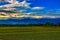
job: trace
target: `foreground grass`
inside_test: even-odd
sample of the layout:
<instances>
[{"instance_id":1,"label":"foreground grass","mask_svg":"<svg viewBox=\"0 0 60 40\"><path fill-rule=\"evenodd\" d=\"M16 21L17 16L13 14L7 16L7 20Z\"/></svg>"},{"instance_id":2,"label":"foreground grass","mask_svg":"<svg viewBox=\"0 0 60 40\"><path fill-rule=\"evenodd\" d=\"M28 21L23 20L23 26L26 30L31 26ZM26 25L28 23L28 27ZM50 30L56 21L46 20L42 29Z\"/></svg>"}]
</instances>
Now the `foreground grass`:
<instances>
[{"instance_id":1,"label":"foreground grass","mask_svg":"<svg viewBox=\"0 0 60 40\"><path fill-rule=\"evenodd\" d=\"M53 28L55 27L0 27L0 40L60 40L60 28L59 27Z\"/></svg>"}]
</instances>

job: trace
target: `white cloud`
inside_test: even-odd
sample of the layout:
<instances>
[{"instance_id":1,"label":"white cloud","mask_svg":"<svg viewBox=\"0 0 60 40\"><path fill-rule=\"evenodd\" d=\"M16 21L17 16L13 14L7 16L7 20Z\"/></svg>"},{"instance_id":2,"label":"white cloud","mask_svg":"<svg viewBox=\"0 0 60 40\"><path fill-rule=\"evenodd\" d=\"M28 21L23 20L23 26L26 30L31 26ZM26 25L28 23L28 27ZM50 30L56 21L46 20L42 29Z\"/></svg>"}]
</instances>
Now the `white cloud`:
<instances>
[{"instance_id":1,"label":"white cloud","mask_svg":"<svg viewBox=\"0 0 60 40\"><path fill-rule=\"evenodd\" d=\"M13 3L0 6L0 8L11 8L17 6L21 6L27 8L31 7L29 5L29 3L28 3L24 0L25 1L21 2L16 1Z\"/></svg>"},{"instance_id":2,"label":"white cloud","mask_svg":"<svg viewBox=\"0 0 60 40\"><path fill-rule=\"evenodd\" d=\"M10 11L14 11L16 9L14 8L6 8L8 9L4 9L2 10Z\"/></svg>"},{"instance_id":3,"label":"white cloud","mask_svg":"<svg viewBox=\"0 0 60 40\"><path fill-rule=\"evenodd\" d=\"M46 7L34 7L31 9L36 10L44 9Z\"/></svg>"},{"instance_id":4,"label":"white cloud","mask_svg":"<svg viewBox=\"0 0 60 40\"><path fill-rule=\"evenodd\" d=\"M49 15L43 15L42 18L60 18L60 16L56 16L52 15L53 16Z\"/></svg>"},{"instance_id":5,"label":"white cloud","mask_svg":"<svg viewBox=\"0 0 60 40\"><path fill-rule=\"evenodd\" d=\"M36 16L29 16L32 18L38 18L36 19L43 18L54 18L52 19L56 18L60 18L60 16L52 16L46 15L40 16L34 15Z\"/></svg>"},{"instance_id":6,"label":"white cloud","mask_svg":"<svg viewBox=\"0 0 60 40\"><path fill-rule=\"evenodd\" d=\"M44 15L43 18L57 18L54 16Z\"/></svg>"}]
</instances>

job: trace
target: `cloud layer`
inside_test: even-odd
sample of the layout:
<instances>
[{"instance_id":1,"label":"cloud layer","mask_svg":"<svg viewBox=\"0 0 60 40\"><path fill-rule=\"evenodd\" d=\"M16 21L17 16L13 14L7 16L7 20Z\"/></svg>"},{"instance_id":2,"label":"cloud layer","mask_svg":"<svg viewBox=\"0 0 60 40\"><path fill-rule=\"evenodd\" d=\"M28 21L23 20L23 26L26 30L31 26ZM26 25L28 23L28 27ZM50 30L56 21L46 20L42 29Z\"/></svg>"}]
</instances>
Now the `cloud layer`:
<instances>
[{"instance_id":1,"label":"cloud layer","mask_svg":"<svg viewBox=\"0 0 60 40\"><path fill-rule=\"evenodd\" d=\"M40 13L37 12L41 12L40 10L44 10L45 7L38 7L37 5L36 7L31 7L29 6L29 3L27 3L26 1L23 1L23 2L18 2L17 0L15 3L7 4L6 5L0 6L0 8L1 10L5 10L5 11L16 11L16 10L19 11L19 12L16 13L22 16L19 16L21 18L21 17L30 17L30 18L59 18L60 16L54 16L54 15L52 16L51 15L40 15ZM19 13L19 12L21 12ZM27 13L27 12L29 12ZM35 10L36 10L36 11ZM22 14L22 15L21 14Z\"/></svg>"}]
</instances>

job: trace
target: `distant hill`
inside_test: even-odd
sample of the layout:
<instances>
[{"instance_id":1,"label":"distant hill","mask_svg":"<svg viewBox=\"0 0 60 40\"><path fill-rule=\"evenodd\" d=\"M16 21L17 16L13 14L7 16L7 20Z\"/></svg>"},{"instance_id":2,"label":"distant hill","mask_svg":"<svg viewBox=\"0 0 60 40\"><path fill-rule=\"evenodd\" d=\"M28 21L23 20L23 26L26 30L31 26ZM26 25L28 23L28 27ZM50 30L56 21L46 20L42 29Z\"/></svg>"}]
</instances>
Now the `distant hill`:
<instances>
[{"instance_id":1,"label":"distant hill","mask_svg":"<svg viewBox=\"0 0 60 40\"><path fill-rule=\"evenodd\" d=\"M10 18L12 19L7 19L3 20L5 19L0 19L0 24L45 24L46 22L53 23L55 24L60 23L60 18L54 18L56 19L48 18L42 18L38 19L30 18L24 18L16 19Z\"/></svg>"}]
</instances>

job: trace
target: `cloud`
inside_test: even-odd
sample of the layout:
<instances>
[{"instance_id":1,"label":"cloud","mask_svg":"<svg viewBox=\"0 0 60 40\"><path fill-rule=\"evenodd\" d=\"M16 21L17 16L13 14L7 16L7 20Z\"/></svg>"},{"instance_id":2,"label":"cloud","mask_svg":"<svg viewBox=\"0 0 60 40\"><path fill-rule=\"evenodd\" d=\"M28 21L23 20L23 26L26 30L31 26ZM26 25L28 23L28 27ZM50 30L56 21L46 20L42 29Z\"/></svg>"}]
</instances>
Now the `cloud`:
<instances>
[{"instance_id":1,"label":"cloud","mask_svg":"<svg viewBox=\"0 0 60 40\"><path fill-rule=\"evenodd\" d=\"M13 11L13 13L16 9L16 13L17 12L24 12L24 9L21 11L21 8L19 7L24 7L26 10L26 8L30 8L29 4L30 6L30 3L27 3L25 0L21 2L15 1L16 2L9 4L7 4L0 6L1 11L2 10L9 11ZM17 9L18 6L20 9ZM15 9L15 7L16 7L16 8Z\"/></svg>"},{"instance_id":2,"label":"cloud","mask_svg":"<svg viewBox=\"0 0 60 40\"><path fill-rule=\"evenodd\" d=\"M12 10L16 10L17 8L14 8L15 6L20 7L21 6L21 7L30 8L29 3L27 3L26 1L23 1L23 2L18 2L17 0L16 2L10 4L6 4L6 5L0 6L0 9L2 9L2 10L6 10L6 11L12 11ZM20 10L21 13L22 13L23 15L20 16L20 17L31 17L31 18L59 18L60 16L49 16L49 15L44 15L43 16L41 14L39 15L39 14L36 14L38 12L34 11L34 12L32 12L29 10L29 13L22 13L22 12L24 12L24 11L28 11L28 10ZM32 10L41 10L44 9L45 7L31 7ZM35 14L34 12L36 12Z\"/></svg>"},{"instance_id":3,"label":"cloud","mask_svg":"<svg viewBox=\"0 0 60 40\"><path fill-rule=\"evenodd\" d=\"M30 8L29 3L28 3L24 0L23 2L19 2L17 1L13 3L0 6L1 9L5 8L9 8L8 9L10 8L14 8L16 6L21 7ZM5 9L5 10L6 10L6 9Z\"/></svg>"},{"instance_id":4,"label":"cloud","mask_svg":"<svg viewBox=\"0 0 60 40\"><path fill-rule=\"evenodd\" d=\"M34 15L36 16L29 16L32 18L38 18L36 19L43 18L54 18L52 19L56 18L60 18L60 16L55 16L43 15L44 16L40 15L42 16Z\"/></svg>"},{"instance_id":5,"label":"cloud","mask_svg":"<svg viewBox=\"0 0 60 40\"><path fill-rule=\"evenodd\" d=\"M42 18L60 18L60 16L56 16L52 15L53 16L49 15L43 15Z\"/></svg>"},{"instance_id":6,"label":"cloud","mask_svg":"<svg viewBox=\"0 0 60 40\"><path fill-rule=\"evenodd\" d=\"M36 18L36 19L43 18L60 18L60 16L56 16L46 15L38 15L31 12L27 13L25 13L21 14L25 16L24 17Z\"/></svg>"},{"instance_id":7,"label":"cloud","mask_svg":"<svg viewBox=\"0 0 60 40\"><path fill-rule=\"evenodd\" d=\"M38 19L43 17L41 16L36 16L38 15L35 16L31 16L31 18L37 18Z\"/></svg>"},{"instance_id":8,"label":"cloud","mask_svg":"<svg viewBox=\"0 0 60 40\"><path fill-rule=\"evenodd\" d=\"M31 7L28 5L30 4L25 1L20 2L16 1L16 2L8 5L6 6L12 5L10 6L11 8L13 4L13 7L18 6L20 6L28 8Z\"/></svg>"},{"instance_id":9,"label":"cloud","mask_svg":"<svg viewBox=\"0 0 60 40\"><path fill-rule=\"evenodd\" d=\"M2 9L8 11L13 11L17 9L14 8L5 8L7 9Z\"/></svg>"},{"instance_id":10,"label":"cloud","mask_svg":"<svg viewBox=\"0 0 60 40\"><path fill-rule=\"evenodd\" d=\"M43 18L56 18L56 16L54 16L44 15Z\"/></svg>"},{"instance_id":11,"label":"cloud","mask_svg":"<svg viewBox=\"0 0 60 40\"><path fill-rule=\"evenodd\" d=\"M34 7L31 9L36 10L40 10L46 8L44 7Z\"/></svg>"}]
</instances>

